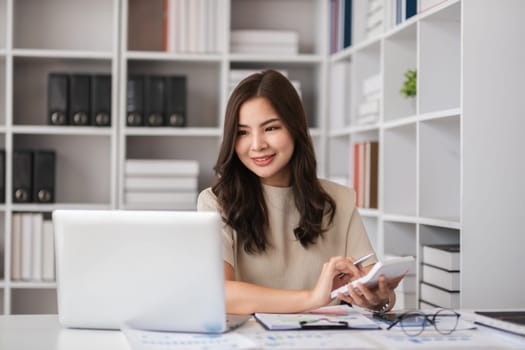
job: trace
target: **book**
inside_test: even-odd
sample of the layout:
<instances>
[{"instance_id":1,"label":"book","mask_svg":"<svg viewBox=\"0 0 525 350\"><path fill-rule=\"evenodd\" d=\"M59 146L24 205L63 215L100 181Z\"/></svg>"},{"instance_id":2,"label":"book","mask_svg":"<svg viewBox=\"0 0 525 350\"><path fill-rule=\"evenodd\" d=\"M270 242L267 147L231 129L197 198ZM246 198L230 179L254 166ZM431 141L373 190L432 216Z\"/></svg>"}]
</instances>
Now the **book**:
<instances>
[{"instance_id":1,"label":"book","mask_svg":"<svg viewBox=\"0 0 525 350\"><path fill-rule=\"evenodd\" d=\"M422 282L420 285L420 297L422 301L435 305L439 307L448 308L453 308L451 309L459 308L460 304L460 295L459 291L450 291Z\"/></svg>"},{"instance_id":2,"label":"book","mask_svg":"<svg viewBox=\"0 0 525 350\"><path fill-rule=\"evenodd\" d=\"M148 192L126 191L124 195L124 199L126 204L163 204L192 203L196 203L197 199L197 192L182 192L176 191L166 192L168 191L160 192Z\"/></svg>"},{"instance_id":3,"label":"book","mask_svg":"<svg viewBox=\"0 0 525 350\"><path fill-rule=\"evenodd\" d=\"M425 264L430 265L449 271L460 271L460 248L459 244L443 244L441 245L427 245L423 246L423 255L422 262Z\"/></svg>"},{"instance_id":4,"label":"book","mask_svg":"<svg viewBox=\"0 0 525 350\"><path fill-rule=\"evenodd\" d=\"M111 126L111 111L112 95L111 76L108 74L96 74L91 77L91 119L90 117L92 125L99 126Z\"/></svg>"},{"instance_id":5,"label":"book","mask_svg":"<svg viewBox=\"0 0 525 350\"><path fill-rule=\"evenodd\" d=\"M91 76L84 74L72 74L70 77L69 91L70 105L70 111L69 120L72 125L90 125L90 90Z\"/></svg>"},{"instance_id":6,"label":"book","mask_svg":"<svg viewBox=\"0 0 525 350\"><path fill-rule=\"evenodd\" d=\"M0 150L0 203L5 203L6 199L5 197L6 193L5 189L6 183L5 184L6 176L6 172L5 174L6 168L6 159L5 150Z\"/></svg>"},{"instance_id":7,"label":"book","mask_svg":"<svg viewBox=\"0 0 525 350\"><path fill-rule=\"evenodd\" d=\"M298 45L298 33L294 31L278 30L232 30L230 34L230 43L235 44L252 44L289 45Z\"/></svg>"},{"instance_id":8,"label":"book","mask_svg":"<svg viewBox=\"0 0 525 350\"><path fill-rule=\"evenodd\" d=\"M460 291L460 271L449 271L437 268L430 265L422 264L422 281L439 287L451 291Z\"/></svg>"},{"instance_id":9,"label":"book","mask_svg":"<svg viewBox=\"0 0 525 350\"><path fill-rule=\"evenodd\" d=\"M378 208L378 148L379 150L378 142L374 141L369 141L364 144L365 150L365 164L364 205L365 208Z\"/></svg>"},{"instance_id":10,"label":"book","mask_svg":"<svg viewBox=\"0 0 525 350\"><path fill-rule=\"evenodd\" d=\"M127 110L126 120L127 126L142 126L144 123L144 77L136 75L134 76L130 76L127 81L127 93L126 98L127 106L126 104Z\"/></svg>"},{"instance_id":11,"label":"book","mask_svg":"<svg viewBox=\"0 0 525 350\"><path fill-rule=\"evenodd\" d=\"M33 179L33 193L32 197L35 203L51 203L55 202L55 157L55 151L47 150L39 150L33 152L33 163L32 167L33 173L32 175Z\"/></svg>"},{"instance_id":12,"label":"book","mask_svg":"<svg viewBox=\"0 0 525 350\"><path fill-rule=\"evenodd\" d=\"M187 121L186 117L187 113L186 109L187 103L187 80L185 76L168 76L165 81L165 91L166 95L165 100L166 105L165 106L166 124L169 126L181 127L186 125Z\"/></svg>"},{"instance_id":13,"label":"book","mask_svg":"<svg viewBox=\"0 0 525 350\"><path fill-rule=\"evenodd\" d=\"M353 176L354 182L353 180L354 189L356 193L356 206L360 208L364 207L365 201L364 197L365 195L365 164L364 166L365 158L365 148L363 143L354 143Z\"/></svg>"},{"instance_id":14,"label":"book","mask_svg":"<svg viewBox=\"0 0 525 350\"><path fill-rule=\"evenodd\" d=\"M11 251L11 280L16 281L21 279L21 258L22 250L21 252L22 236L22 214L18 213L14 213L12 216L12 224Z\"/></svg>"},{"instance_id":15,"label":"book","mask_svg":"<svg viewBox=\"0 0 525 350\"><path fill-rule=\"evenodd\" d=\"M69 75L60 73L50 73L48 76L48 83L47 92L48 96L47 100L48 106L48 124L53 125L64 125L68 124L69 108Z\"/></svg>"},{"instance_id":16,"label":"book","mask_svg":"<svg viewBox=\"0 0 525 350\"><path fill-rule=\"evenodd\" d=\"M21 280L28 281L32 279L32 252L32 241L33 219L31 213L22 213L21 216L21 276Z\"/></svg>"},{"instance_id":17,"label":"book","mask_svg":"<svg viewBox=\"0 0 525 350\"><path fill-rule=\"evenodd\" d=\"M15 150L12 155L13 159L13 168L12 173L13 177L12 184L12 197L13 203L25 203L32 202L33 188L32 176L33 170L32 171L33 161L33 153L28 150Z\"/></svg>"},{"instance_id":18,"label":"book","mask_svg":"<svg viewBox=\"0 0 525 350\"><path fill-rule=\"evenodd\" d=\"M164 177L152 176L139 176L135 177L126 177L124 184L125 191L171 191L175 190L186 191L198 191L198 178L195 176L173 176L169 177L165 176Z\"/></svg>"},{"instance_id":19,"label":"book","mask_svg":"<svg viewBox=\"0 0 525 350\"><path fill-rule=\"evenodd\" d=\"M44 220L42 227L42 279L45 281L51 281L55 280L55 268L54 245L54 240L53 223L49 220Z\"/></svg>"},{"instance_id":20,"label":"book","mask_svg":"<svg viewBox=\"0 0 525 350\"><path fill-rule=\"evenodd\" d=\"M165 125L165 80L163 76L146 76L144 84L144 108L145 124L148 126L152 126L156 127Z\"/></svg>"},{"instance_id":21,"label":"book","mask_svg":"<svg viewBox=\"0 0 525 350\"><path fill-rule=\"evenodd\" d=\"M31 233L31 254L32 252L31 261L31 280L36 281L42 280L42 259L43 237L43 213L35 213L26 215L31 215L32 222Z\"/></svg>"},{"instance_id":22,"label":"book","mask_svg":"<svg viewBox=\"0 0 525 350\"><path fill-rule=\"evenodd\" d=\"M198 161L190 160L153 159L128 159L125 163L125 174L128 176L153 175L160 176L167 175L190 176L198 175L199 171L199 165Z\"/></svg>"}]
</instances>

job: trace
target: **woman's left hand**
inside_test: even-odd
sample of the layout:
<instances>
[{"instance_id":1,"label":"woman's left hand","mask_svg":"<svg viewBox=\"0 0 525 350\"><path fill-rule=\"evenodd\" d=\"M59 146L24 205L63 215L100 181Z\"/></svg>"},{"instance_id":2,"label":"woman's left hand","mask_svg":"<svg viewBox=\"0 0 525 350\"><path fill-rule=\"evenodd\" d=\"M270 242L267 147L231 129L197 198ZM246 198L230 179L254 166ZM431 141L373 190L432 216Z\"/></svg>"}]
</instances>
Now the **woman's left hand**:
<instances>
[{"instance_id":1,"label":"woman's left hand","mask_svg":"<svg viewBox=\"0 0 525 350\"><path fill-rule=\"evenodd\" d=\"M339 299L353 305L372 310L379 309L385 304L395 302L390 297L394 290L402 279L403 276L393 279L387 281L384 276L380 276L378 286L373 288L368 288L360 282L357 285L359 291L356 291L350 283L348 290L349 295L347 296L341 293L338 296ZM393 305L390 305L391 308Z\"/></svg>"}]
</instances>

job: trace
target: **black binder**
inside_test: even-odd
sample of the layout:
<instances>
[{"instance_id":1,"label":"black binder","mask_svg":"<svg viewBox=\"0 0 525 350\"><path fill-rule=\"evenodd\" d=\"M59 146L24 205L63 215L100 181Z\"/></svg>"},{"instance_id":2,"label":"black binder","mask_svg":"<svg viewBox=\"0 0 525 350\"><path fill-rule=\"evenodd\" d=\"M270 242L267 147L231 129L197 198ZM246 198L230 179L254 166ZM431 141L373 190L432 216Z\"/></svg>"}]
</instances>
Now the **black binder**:
<instances>
[{"instance_id":1,"label":"black binder","mask_svg":"<svg viewBox=\"0 0 525 350\"><path fill-rule=\"evenodd\" d=\"M5 203L5 177L6 179L5 172L6 167L5 158L5 152L4 150L0 150L0 203Z\"/></svg>"},{"instance_id":2,"label":"black binder","mask_svg":"<svg viewBox=\"0 0 525 350\"><path fill-rule=\"evenodd\" d=\"M90 75L74 74L70 78L70 125L90 125L89 115L90 116Z\"/></svg>"},{"instance_id":3,"label":"black binder","mask_svg":"<svg viewBox=\"0 0 525 350\"><path fill-rule=\"evenodd\" d=\"M127 111L126 122L128 126L140 126L144 125L144 76L129 76L127 83Z\"/></svg>"},{"instance_id":4,"label":"black binder","mask_svg":"<svg viewBox=\"0 0 525 350\"><path fill-rule=\"evenodd\" d=\"M48 77L48 124L53 125L64 125L68 124L69 106L69 77L67 74L55 73L50 73Z\"/></svg>"},{"instance_id":5,"label":"black binder","mask_svg":"<svg viewBox=\"0 0 525 350\"><path fill-rule=\"evenodd\" d=\"M164 126L164 116L165 84L165 78L160 76L147 76L145 79L145 86L144 93L145 99L144 99L146 122L147 126Z\"/></svg>"},{"instance_id":6,"label":"black binder","mask_svg":"<svg viewBox=\"0 0 525 350\"><path fill-rule=\"evenodd\" d=\"M55 203L55 151L48 151L40 150L33 153L33 198L36 203Z\"/></svg>"},{"instance_id":7,"label":"black binder","mask_svg":"<svg viewBox=\"0 0 525 350\"><path fill-rule=\"evenodd\" d=\"M12 195L14 203L27 203L32 202L32 164L33 154L31 151L23 150L18 150L13 152L13 193Z\"/></svg>"},{"instance_id":8,"label":"black binder","mask_svg":"<svg viewBox=\"0 0 525 350\"><path fill-rule=\"evenodd\" d=\"M167 125L172 126L181 127L186 125L186 100L187 96L186 81L186 76L172 76L166 78L166 111Z\"/></svg>"},{"instance_id":9,"label":"black binder","mask_svg":"<svg viewBox=\"0 0 525 350\"><path fill-rule=\"evenodd\" d=\"M112 98L111 89L111 76L105 74L103 75L93 75L91 79L91 124L97 126L111 126L111 96Z\"/></svg>"}]
</instances>

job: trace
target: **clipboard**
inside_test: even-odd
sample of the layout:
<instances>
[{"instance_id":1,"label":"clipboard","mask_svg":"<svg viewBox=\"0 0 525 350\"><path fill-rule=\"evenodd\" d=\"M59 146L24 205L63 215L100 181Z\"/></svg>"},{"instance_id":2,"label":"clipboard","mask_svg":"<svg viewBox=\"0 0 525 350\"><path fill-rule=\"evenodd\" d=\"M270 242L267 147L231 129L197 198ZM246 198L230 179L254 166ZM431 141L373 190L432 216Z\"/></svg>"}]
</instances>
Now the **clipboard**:
<instances>
[{"instance_id":1,"label":"clipboard","mask_svg":"<svg viewBox=\"0 0 525 350\"><path fill-rule=\"evenodd\" d=\"M372 330L381 328L374 321L360 313L354 311L345 315L325 315L304 313L300 314L282 314L260 313L255 313L254 315L257 321L263 325L268 330L331 330L354 329Z\"/></svg>"}]
</instances>

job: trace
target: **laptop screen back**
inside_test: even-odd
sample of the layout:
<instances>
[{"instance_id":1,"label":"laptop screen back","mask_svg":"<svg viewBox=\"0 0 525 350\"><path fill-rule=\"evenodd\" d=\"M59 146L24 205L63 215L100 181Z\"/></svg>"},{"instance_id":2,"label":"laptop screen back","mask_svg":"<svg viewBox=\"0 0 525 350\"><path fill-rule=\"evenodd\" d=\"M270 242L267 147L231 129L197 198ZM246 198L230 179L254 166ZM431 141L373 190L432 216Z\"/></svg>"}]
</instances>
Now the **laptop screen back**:
<instances>
[{"instance_id":1,"label":"laptop screen back","mask_svg":"<svg viewBox=\"0 0 525 350\"><path fill-rule=\"evenodd\" d=\"M223 332L226 328L225 321L224 284L221 236L221 219L216 212L96 211L68 210L58 210L53 213L56 252L58 308L60 323L67 327L117 329L125 322L137 328L145 329L192 332Z\"/></svg>"}]
</instances>

